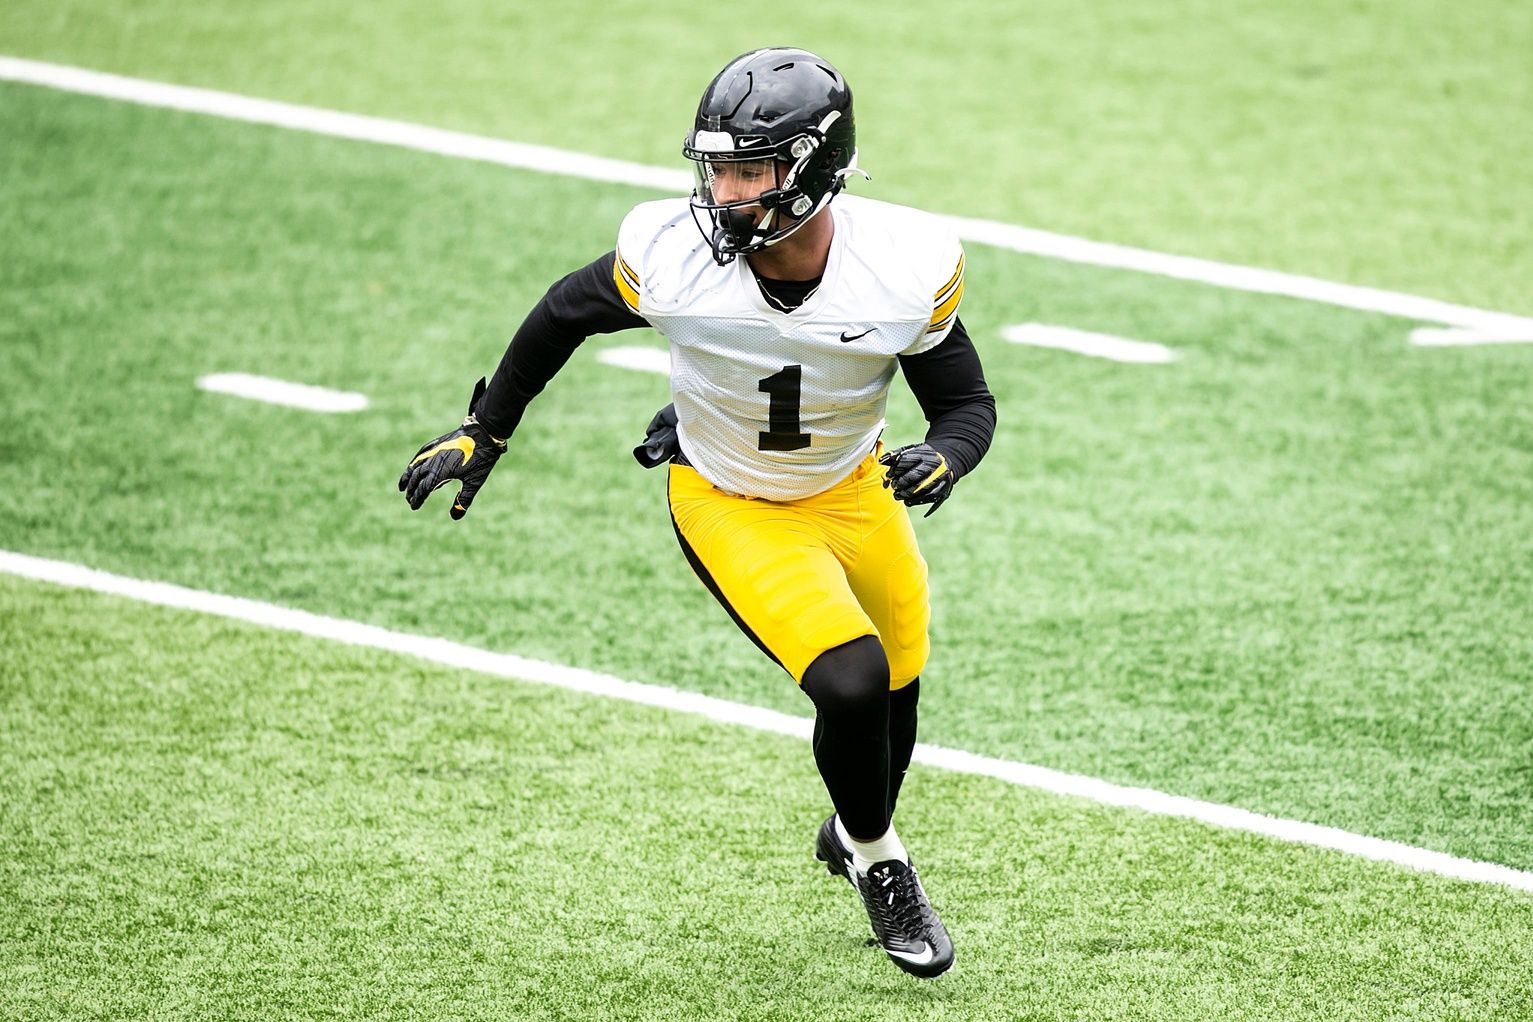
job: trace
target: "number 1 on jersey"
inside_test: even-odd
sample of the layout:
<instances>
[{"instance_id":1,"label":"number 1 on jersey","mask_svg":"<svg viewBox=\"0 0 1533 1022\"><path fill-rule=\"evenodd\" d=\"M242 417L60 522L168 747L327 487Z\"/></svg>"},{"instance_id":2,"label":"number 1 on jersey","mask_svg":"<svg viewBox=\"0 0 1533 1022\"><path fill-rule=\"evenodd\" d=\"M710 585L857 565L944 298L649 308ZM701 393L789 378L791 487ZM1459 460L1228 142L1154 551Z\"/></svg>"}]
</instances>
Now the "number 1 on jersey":
<instances>
[{"instance_id":1,"label":"number 1 on jersey","mask_svg":"<svg viewBox=\"0 0 1533 1022\"><path fill-rule=\"evenodd\" d=\"M811 435L800 431L800 412L802 373L802 365L788 365L778 372L761 380L757 388L769 395L769 431L758 433L758 449L765 451L792 451L810 447Z\"/></svg>"}]
</instances>

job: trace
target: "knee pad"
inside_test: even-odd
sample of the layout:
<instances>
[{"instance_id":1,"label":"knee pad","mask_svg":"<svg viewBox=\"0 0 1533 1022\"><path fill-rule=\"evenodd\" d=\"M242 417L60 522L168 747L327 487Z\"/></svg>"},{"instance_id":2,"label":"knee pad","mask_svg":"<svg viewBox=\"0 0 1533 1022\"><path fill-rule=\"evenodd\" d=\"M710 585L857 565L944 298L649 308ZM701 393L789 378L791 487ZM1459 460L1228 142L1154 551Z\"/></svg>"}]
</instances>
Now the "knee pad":
<instances>
[{"instance_id":1,"label":"knee pad","mask_svg":"<svg viewBox=\"0 0 1533 1022\"><path fill-rule=\"evenodd\" d=\"M804 672L801 687L820 713L832 717L887 707L889 698L890 668L883 648L877 636L863 636L821 653Z\"/></svg>"}]
</instances>

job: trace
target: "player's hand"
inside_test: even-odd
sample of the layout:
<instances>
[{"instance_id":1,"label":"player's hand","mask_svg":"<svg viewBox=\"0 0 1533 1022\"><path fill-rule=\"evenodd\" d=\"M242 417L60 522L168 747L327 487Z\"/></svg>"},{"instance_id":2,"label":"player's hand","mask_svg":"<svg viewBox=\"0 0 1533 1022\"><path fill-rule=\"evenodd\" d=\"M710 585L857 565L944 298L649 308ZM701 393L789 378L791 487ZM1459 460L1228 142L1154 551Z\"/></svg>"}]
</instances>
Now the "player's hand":
<instances>
[{"instance_id":1,"label":"player's hand","mask_svg":"<svg viewBox=\"0 0 1533 1022\"><path fill-rule=\"evenodd\" d=\"M908 506L933 505L926 513L927 518L938 509L951 493L958 478L957 472L951 468L943 455L928 444L922 443L902 447L884 454L878 459L886 468L884 488L892 488L894 497Z\"/></svg>"},{"instance_id":2,"label":"player's hand","mask_svg":"<svg viewBox=\"0 0 1533 1022\"><path fill-rule=\"evenodd\" d=\"M681 451L676 430L678 419L674 404L670 404L658 411L648 425L644 442L632 450L636 460L645 468L653 468L668 461Z\"/></svg>"},{"instance_id":3,"label":"player's hand","mask_svg":"<svg viewBox=\"0 0 1533 1022\"><path fill-rule=\"evenodd\" d=\"M452 519L459 520L464 516L495 463L507 448L506 440L493 437L479 424L472 411L487 386L482 377L476 385L469 405L470 411L459 428L435 438L421 447L399 478L398 487L413 510L418 510L433 490L453 480L461 481L461 489L449 512Z\"/></svg>"}]
</instances>

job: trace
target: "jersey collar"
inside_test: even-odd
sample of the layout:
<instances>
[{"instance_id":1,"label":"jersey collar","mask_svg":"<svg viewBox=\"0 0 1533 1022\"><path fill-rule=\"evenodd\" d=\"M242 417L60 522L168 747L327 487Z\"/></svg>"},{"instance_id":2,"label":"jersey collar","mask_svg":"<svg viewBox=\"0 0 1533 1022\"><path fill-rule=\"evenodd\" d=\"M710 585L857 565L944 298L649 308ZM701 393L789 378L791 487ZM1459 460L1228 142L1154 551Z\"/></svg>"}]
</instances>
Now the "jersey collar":
<instances>
[{"instance_id":1,"label":"jersey collar","mask_svg":"<svg viewBox=\"0 0 1533 1022\"><path fill-rule=\"evenodd\" d=\"M850 228L833 202L825 209L834 219L835 228L825 270L818 288L803 304L790 312L785 312L771 305L762 293L754 275L743 256L736 258L733 262L738 281L752 307L772 322L802 322L813 317L826 302L837 281L843 251Z\"/></svg>"}]
</instances>

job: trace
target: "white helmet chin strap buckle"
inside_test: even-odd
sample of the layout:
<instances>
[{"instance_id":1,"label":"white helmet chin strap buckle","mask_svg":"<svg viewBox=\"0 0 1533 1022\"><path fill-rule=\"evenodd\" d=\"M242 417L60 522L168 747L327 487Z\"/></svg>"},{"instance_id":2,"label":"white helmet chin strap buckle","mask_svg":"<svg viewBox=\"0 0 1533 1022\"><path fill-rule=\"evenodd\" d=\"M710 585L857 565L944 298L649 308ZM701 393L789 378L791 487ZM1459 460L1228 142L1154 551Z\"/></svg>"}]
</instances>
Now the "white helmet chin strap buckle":
<instances>
[{"instance_id":1,"label":"white helmet chin strap buckle","mask_svg":"<svg viewBox=\"0 0 1533 1022\"><path fill-rule=\"evenodd\" d=\"M760 223L755 226L753 234L756 243L762 243L773 232L777 210L767 210Z\"/></svg>"}]
</instances>

